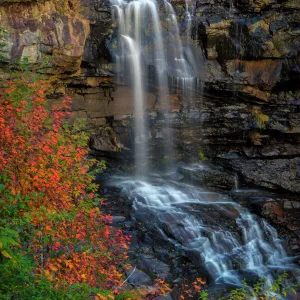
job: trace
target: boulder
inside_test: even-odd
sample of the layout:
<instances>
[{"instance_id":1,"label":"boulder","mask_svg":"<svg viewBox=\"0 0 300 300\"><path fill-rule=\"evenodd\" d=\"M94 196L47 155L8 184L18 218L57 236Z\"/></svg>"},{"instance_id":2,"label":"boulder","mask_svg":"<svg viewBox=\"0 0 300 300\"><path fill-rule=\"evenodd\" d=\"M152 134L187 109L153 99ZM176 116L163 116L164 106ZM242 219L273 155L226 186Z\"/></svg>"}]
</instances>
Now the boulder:
<instances>
[{"instance_id":1,"label":"boulder","mask_svg":"<svg viewBox=\"0 0 300 300\"><path fill-rule=\"evenodd\" d=\"M146 271L147 273L162 279L165 279L168 275L170 271L170 267L166 264L158 260L151 256L147 255L142 255L138 257L138 263L137 263L139 268Z\"/></svg>"},{"instance_id":2,"label":"boulder","mask_svg":"<svg viewBox=\"0 0 300 300\"><path fill-rule=\"evenodd\" d=\"M145 273L144 272L137 269L131 268L126 274L129 283L135 286L151 286L153 283L150 277Z\"/></svg>"}]
</instances>

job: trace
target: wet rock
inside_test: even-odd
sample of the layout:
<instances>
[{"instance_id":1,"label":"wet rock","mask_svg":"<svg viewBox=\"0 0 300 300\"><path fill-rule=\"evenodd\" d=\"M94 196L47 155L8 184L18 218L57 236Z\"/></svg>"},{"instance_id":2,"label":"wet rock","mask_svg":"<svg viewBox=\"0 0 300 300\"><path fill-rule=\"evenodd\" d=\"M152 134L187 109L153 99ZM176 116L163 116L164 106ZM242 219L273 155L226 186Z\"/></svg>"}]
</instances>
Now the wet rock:
<instances>
[{"instance_id":1,"label":"wet rock","mask_svg":"<svg viewBox=\"0 0 300 300\"><path fill-rule=\"evenodd\" d=\"M246 182L253 183L260 186L276 189L280 189L281 188L293 192L300 192L299 177L300 179L300 158L293 158L291 159L280 159L270 160L266 161L261 159L254 159L248 160L244 159L236 160L232 160L230 163L234 170L239 171L243 177Z\"/></svg>"},{"instance_id":2,"label":"wet rock","mask_svg":"<svg viewBox=\"0 0 300 300\"><path fill-rule=\"evenodd\" d=\"M263 213L265 216L269 216L273 214L278 215L276 216L282 217L284 214L284 212L282 208L282 204L279 202L275 202L276 201L272 202L268 202L264 203L263 208L264 212Z\"/></svg>"},{"instance_id":3,"label":"wet rock","mask_svg":"<svg viewBox=\"0 0 300 300\"><path fill-rule=\"evenodd\" d=\"M130 221L128 221L124 223L125 228L127 229L131 229L133 227L133 223Z\"/></svg>"},{"instance_id":4,"label":"wet rock","mask_svg":"<svg viewBox=\"0 0 300 300\"><path fill-rule=\"evenodd\" d=\"M121 223L125 221L127 219L123 216L112 216L112 222L115 223Z\"/></svg>"},{"instance_id":5,"label":"wet rock","mask_svg":"<svg viewBox=\"0 0 300 300\"><path fill-rule=\"evenodd\" d=\"M199 163L192 166L184 167L185 166L179 167L179 172L184 175L187 179L191 180L196 183L203 187L208 187L220 189L230 190L234 187L235 183L235 175L227 171L221 167L218 167L203 163Z\"/></svg>"},{"instance_id":6,"label":"wet rock","mask_svg":"<svg viewBox=\"0 0 300 300\"><path fill-rule=\"evenodd\" d=\"M144 272L137 269L131 268L127 273L126 271L126 275L128 279L128 282L133 285L136 286L152 285L153 283L150 277L145 273Z\"/></svg>"},{"instance_id":7,"label":"wet rock","mask_svg":"<svg viewBox=\"0 0 300 300\"><path fill-rule=\"evenodd\" d=\"M258 86L262 89L266 90L270 90L278 81L280 77L282 62L279 60L262 60L258 61L248 61L228 62L227 67L228 72L233 76L235 75L230 72L235 72L236 64L238 64L240 68L242 68L246 76L243 80L246 81L250 85L254 86Z\"/></svg>"},{"instance_id":8,"label":"wet rock","mask_svg":"<svg viewBox=\"0 0 300 300\"><path fill-rule=\"evenodd\" d=\"M139 247L139 253L141 253L147 255L152 255L154 251L153 250L152 246L143 245ZM147 270L141 267L140 268L145 270ZM152 245L154 244L153 242ZM144 243L144 240L143 241Z\"/></svg>"},{"instance_id":9,"label":"wet rock","mask_svg":"<svg viewBox=\"0 0 300 300\"><path fill-rule=\"evenodd\" d=\"M288 209L288 210L293 208L292 202L290 201L285 201L284 204L284 209Z\"/></svg>"},{"instance_id":10,"label":"wet rock","mask_svg":"<svg viewBox=\"0 0 300 300\"><path fill-rule=\"evenodd\" d=\"M156 259L152 256L147 255L142 255L138 257L138 261L137 263L139 268L146 271L147 273L162 279L165 279L168 275L170 271L170 267L166 264Z\"/></svg>"}]
</instances>

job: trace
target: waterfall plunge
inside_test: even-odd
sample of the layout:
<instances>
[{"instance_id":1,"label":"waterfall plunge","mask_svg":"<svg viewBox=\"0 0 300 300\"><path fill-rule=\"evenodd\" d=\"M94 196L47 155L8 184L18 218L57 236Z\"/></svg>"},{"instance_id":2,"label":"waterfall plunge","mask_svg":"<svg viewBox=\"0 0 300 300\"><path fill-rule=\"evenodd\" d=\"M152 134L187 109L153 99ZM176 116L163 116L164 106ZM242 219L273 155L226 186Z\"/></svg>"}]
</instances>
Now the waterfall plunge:
<instances>
[{"instance_id":1,"label":"waterfall plunge","mask_svg":"<svg viewBox=\"0 0 300 300\"><path fill-rule=\"evenodd\" d=\"M186 58L180 36L180 32L175 11L170 3L165 0L160 7L155 0L138 0L129 2L122 0L111 0L114 16L118 24L118 36L117 49L115 54L116 62L116 71L119 81L127 82L133 88L134 94L135 123L134 127L135 145L135 158L136 174L139 176L144 176L148 174L147 170L148 162L148 147L147 142L148 138L147 109L147 103L146 90L154 80L157 91L156 93L162 111L167 114L170 110L170 103L169 78L172 78L171 82L181 89L182 94L187 95L186 89L192 89L193 82L197 82L191 64ZM165 132L163 138L164 155L167 157L173 157L172 144L172 129L168 128ZM190 31L190 17L187 5L188 23L187 33ZM162 31L162 23L167 29ZM149 67L152 67L152 72L149 71ZM189 55L192 61L194 59Z\"/></svg>"},{"instance_id":2,"label":"waterfall plunge","mask_svg":"<svg viewBox=\"0 0 300 300\"><path fill-rule=\"evenodd\" d=\"M292 270L299 274L285 252L275 229L249 212L226 196L198 189L192 186L178 183L158 177L154 178L148 177L147 181L137 179L119 180L117 185L123 187L123 191L132 199L135 210L141 213L145 212L145 216L154 213L156 220L153 220L163 236L177 246L188 252L196 253L215 283L224 283L236 285L242 285L242 279L241 274L251 273L260 277L265 276L272 281L272 270ZM135 153L136 175L141 176L148 175L148 128L146 119L146 89L152 79L149 70L149 66L154 67L155 79L162 110L167 112L170 108L170 94L168 82L172 82L172 87L176 86L187 100L191 100L193 87L200 85L197 77L199 62L195 54L195 47L185 47L180 35L180 31L175 10L169 2L163 1L161 7L153 0L137 0L133 1L117 0L111 0L118 25L118 44L116 54L116 70L119 80L130 84L134 92L135 120ZM187 3L185 17L187 21L186 44L190 44L189 37L191 29L191 17ZM215 215L221 215L224 221L228 217L233 220L235 225L219 222L212 217L210 211ZM163 136L165 148L171 149L172 132L168 131L167 136ZM163 231L163 226L167 226L174 239L168 237ZM167 33L162 30L162 22L167 29ZM171 150L164 150L170 155Z\"/></svg>"},{"instance_id":3,"label":"waterfall plunge","mask_svg":"<svg viewBox=\"0 0 300 300\"><path fill-rule=\"evenodd\" d=\"M123 36L128 44L129 51L130 53L131 65L133 69L132 73L133 77L134 94L135 112L135 142L135 157L136 173L143 176L147 174L147 137L146 139L147 130L145 122L145 106L144 95L142 79L142 74L140 58L140 50L137 42L128 36Z\"/></svg>"}]
</instances>

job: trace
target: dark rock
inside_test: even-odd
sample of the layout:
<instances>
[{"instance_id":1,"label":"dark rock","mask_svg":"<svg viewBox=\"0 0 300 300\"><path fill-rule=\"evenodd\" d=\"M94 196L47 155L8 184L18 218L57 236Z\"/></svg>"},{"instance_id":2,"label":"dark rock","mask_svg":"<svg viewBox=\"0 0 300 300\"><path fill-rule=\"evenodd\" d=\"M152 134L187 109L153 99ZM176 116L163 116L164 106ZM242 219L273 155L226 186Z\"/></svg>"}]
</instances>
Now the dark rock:
<instances>
[{"instance_id":1,"label":"dark rock","mask_svg":"<svg viewBox=\"0 0 300 300\"><path fill-rule=\"evenodd\" d=\"M170 294L169 294L165 296L159 296L152 299L154 300L172 300L172 298Z\"/></svg>"},{"instance_id":2,"label":"dark rock","mask_svg":"<svg viewBox=\"0 0 300 300\"><path fill-rule=\"evenodd\" d=\"M230 164L234 170L238 171L243 177L246 182L253 183L257 185L275 189L283 189L294 192L300 192L300 187L299 183L300 175L300 158L293 158L291 159L278 159L272 160L254 159L248 160L244 159L236 160L232 160Z\"/></svg>"},{"instance_id":3,"label":"dark rock","mask_svg":"<svg viewBox=\"0 0 300 300\"><path fill-rule=\"evenodd\" d=\"M125 228L128 229L132 228L133 225L131 221L128 221L124 223Z\"/></svg>"},{"instance_id":4,"label":"dark rock","mask_svg":"<svg viewBox=\"0 0 300 300\"><path fill-rule=\"evenodd\" d=\"M179 172L184 175L195 183L203 187L207 187L219 189L231 190L235 185L235 175L232 173L227 171L221 167L217 167L209 164L201 163L192 165L179 167Z\"/></svg>"},{"instance_id":5,"label":"dark rock","mask_svg":"<svg viewBox=\"0 0 300 300\"><path fill-rule=\"evenodd\" d=\"M136 286L152 285L153 283L150 277L145 273L137 269L131 268L127 273L126 271L126 275L128 279L128 282L133 285Z\"/></svg>"},{"instance_id":6,"label":"dark rock","mask_svg":"<svg viewBox=\"0 0 300 300\"><path fill-rule=\"evenodd\" d=\"M113 216L112 218L112 222L115 223L121 223L125 221L127 219L123 216Z\"/></svg>"},{"instance_id":7,"label":"dark rock","mask_svg":"<svg viewBox=\"0 0 300 300\"><path fill-rule=\"evenodd\" d=\"M96 135L92 135L90 145L91 149L103 152L111 153L120 151L123 147L118 140L116 135L113 129L109 127L108 127L101 129L101 132Z\"/></svg>"},{"instance_id":8,"label":"dark rock","mask_svg":"<svg viewBox=\"0 0 300 300\"><path fill-rule=\"evenodd\" d=\"M142 255L138 257L138 263L137 263L139 268L146 271L147 273L162 279L165 279L168 275L170 271L170 267L166 264L156 259L152 256L147 255Z\"/></svg>"}]
</instances>

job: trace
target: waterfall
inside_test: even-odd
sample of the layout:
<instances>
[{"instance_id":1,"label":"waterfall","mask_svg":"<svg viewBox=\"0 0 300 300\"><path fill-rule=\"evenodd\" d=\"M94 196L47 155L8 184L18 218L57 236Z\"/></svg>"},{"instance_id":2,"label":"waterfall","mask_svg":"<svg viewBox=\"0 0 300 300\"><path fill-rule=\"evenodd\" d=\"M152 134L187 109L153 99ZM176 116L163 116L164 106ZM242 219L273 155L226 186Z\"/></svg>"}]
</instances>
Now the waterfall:
<instances>
[{"instance_id":1,"label":"waterfall","mask_svg":"<svg viewBox=\"0 0 300 300\"><path fill-rule=\"evenodd\" d=\"M147 93L151 92L158 98L160 113L167 115L170 111L170 99L174 93L182 95L184 112L189 112L195 92L202 91L203 86L199 76L201 72L201 55L191 39L191 14L188 0L186 2L184 18L186 25L184 34L182 34L174 7L166 0L158 2L154 0L111 0L113 14L118 25L116 46L113 51L115 59L118 84L129 85L133 89L134 107L134 134L136 175L133 179L119 178L112 184L123 188L123 192L133 201L133 206L137 213L142 215L141 221L146 221L152 215L151 227L156 226L159 233L171 243L196 257L200 265L205 267L213 282L241 286L245 274L268 278L268 282L272 281L273 270L291 270L298 274L290 258L286 254L275 229L266 222L252 214L248 210L232 200L229 196L210 192L181 182L175 182L170 178L150 175L149 158L149 134ZM168 129L162 139L165 156L173 157L172 143L173 131ZM239 30L234 36L239 43ZM238 177L234 189L238 191Z\"/></svg>"},{"instance_id":2,"label":"waterfall","mask_svg":"<svg viewBox=\"0 0 300 300\"><path fill-rule=\"evenodd\" d=\"M113 181L114 185L121 186L124 193L133 201L133 205L142 220L146 221L147 216L151 216L151 227L155 224L162 237L187 253L203 267L207 270L214 283L242 286L245 276L249 275L253 278L267 278L267 282L272 283L273 272L285 270L294 272L296 276L300 275L299 270L292 262L293 258L288 257L278 236L276 230L265 221L252 214L248 210L232 200L229 196L205 190L186 183L176 182L169 178L156 175L145 181L128 178L118 178Z\"/></svg>"},{"instance_id":3,"label":"waterfall","mask_svg":"<svg viewBox=\"0 0 300 300\"><path fill-rule=\"evenodd\" d=\"M134 94L135 114L135 127L134 125L135 133L135 162L137 175L145 176L147 173L146 168L147 170L147 139L146 137L147 133L147 129L145 121L145 104L143 88L142 77L140 50L138 43L138 40L134 41L133 39L128 36L123 36L126 41L128 45L130 55L129 56L133 70L132 73L132 78Z\"/></svg>"},{"instance_id":4,"label":"waterfall","mask_svg":"<svg viewBox=\"0 0 300 300\"><path fill-rule=\"evenodd\" d=\"M118 81L128 85L133 89L134 99L134 122L135 158L136 174L145 176L147 172L149 149L147 142L149 134L149 127L147 123L147 92L154 81L155 93L157 95L160 109L165 115L167 121L170 110L170 90L169 83L173 81L184 97L191 98L190 94L197 80L192 66L195 65L192 51L183 47L176 13L172 5L166 0L160 5L155 0L137 0L133 1L119 0L111 0L113 15L118 25L118 34L116 46L114 53L116 64L116 70ZM163 142L164 154L167 157L173 157L173 131L169 127L168 130L164 130ZM186 2L187 34L188 36L191 29L191 17L188 4Z\"/></svg>"},{"instance_id":5,"label":"waterfall","mask_svg":"<svg viewBox=\"0 0 300 300\"><path fill-rule=\"evenodd\" d=\"M189 5L187 1L186 2L186 12L185 16L187 24L186 27L186 34L187 40L189 40L191 35L191 31L192 21L191 15L189 11Z\"/></svg>"}]
</instances>

